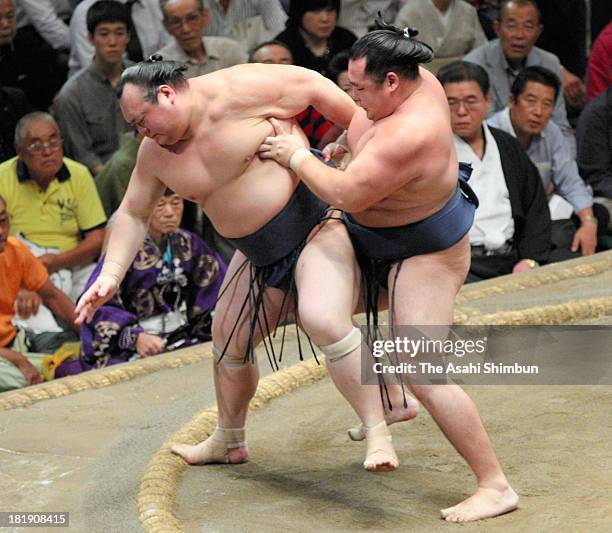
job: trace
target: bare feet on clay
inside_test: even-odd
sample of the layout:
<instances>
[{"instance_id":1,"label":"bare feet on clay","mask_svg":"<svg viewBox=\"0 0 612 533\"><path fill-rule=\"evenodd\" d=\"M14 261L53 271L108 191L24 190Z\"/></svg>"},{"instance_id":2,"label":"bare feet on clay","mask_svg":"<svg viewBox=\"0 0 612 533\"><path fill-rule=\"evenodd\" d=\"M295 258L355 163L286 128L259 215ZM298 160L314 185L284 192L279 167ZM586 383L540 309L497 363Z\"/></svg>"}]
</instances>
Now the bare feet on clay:
<instances>
[{"instance_id":1,"label":"bare feet on clay","mask_svg":"<svg viewBox=\"0 0 612 533\"><path fill-rule=\"evenodd\" d=\"M455 506L441 510L441 517L450 522L468 522L475 521L500 515L515 510L518 506L519 497L510 486L506 485L506 488L502 489L479 487L473 495Z\"/></svg>"},{"instance_id":2,"label":"bare feet on clay","mask_svg":"<svg viewBox=\"0 0 612 533\"><path fill-rule=\"evenodd\" d=\"M249 459L249 454L245 439L244 429L229 429L217 428L213 434L207 439L196 445L176 444L171 447L172 452L184 458L186 462L192 465L198 465L214 463L234 464L247 462Z\"/></svg>"},{"instance_id":3,"label":"bare feet on clay","mask_svg":"<svg viewBox=\"0 0 612 533\"><path fill-rule=\"evenodd\" d=\"M388 428L384 420L370 428L365 428L366 439L367 445L366 458L364 462L364 468L371 472L388 472L396 470L400 464L392 444L391 436Z\"/></svg>"}]
</instances>

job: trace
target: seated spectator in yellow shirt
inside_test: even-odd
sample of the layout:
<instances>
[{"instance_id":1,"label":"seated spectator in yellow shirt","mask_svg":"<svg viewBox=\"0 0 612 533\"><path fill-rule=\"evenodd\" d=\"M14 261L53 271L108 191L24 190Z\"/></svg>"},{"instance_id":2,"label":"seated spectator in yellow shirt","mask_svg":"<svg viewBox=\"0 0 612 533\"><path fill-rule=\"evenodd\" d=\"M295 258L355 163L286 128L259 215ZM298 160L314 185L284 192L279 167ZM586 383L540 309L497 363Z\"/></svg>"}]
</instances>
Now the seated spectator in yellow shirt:
<instances>
[{"instance_id":1,"label":"seated spectator in yellow shirt","mask_svg":"<svg viewBox=\"0 0 612 533\"><path fill-rule=\"evenodd\" d=\"M15 127L15 147L18 155L0 165L0 193L5 199L8 213L11 218L11 234L19 236L40 259L52 276L52 282L67 293L74 301L78 297L95 266L94 261L100 253L104 236L106 217L91 175L85 166L63 156L61 135L55 120L47 113L36 112L24 116Z\"/></svg>"}]
</instances>

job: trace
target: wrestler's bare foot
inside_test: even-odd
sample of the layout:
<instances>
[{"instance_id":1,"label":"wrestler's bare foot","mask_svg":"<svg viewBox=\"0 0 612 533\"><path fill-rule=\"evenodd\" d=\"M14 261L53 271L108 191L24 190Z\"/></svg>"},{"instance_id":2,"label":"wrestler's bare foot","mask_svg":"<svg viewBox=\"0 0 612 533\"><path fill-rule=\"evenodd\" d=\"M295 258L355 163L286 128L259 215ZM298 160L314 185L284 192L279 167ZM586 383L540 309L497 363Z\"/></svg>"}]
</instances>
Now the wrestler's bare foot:
<instances>
[{"instance_id":1,"label":"wrestler's bare foot","mask_svg":"<svg viewBox=\"0 0 612 533\"><path fill-rule=\"evenodd\" d=\"M396 423L410 420L414 418L418 415L420 403L415 399L410 396L406 395L407 408L403 408L403 404L398 409L397 407L390 411L385 412L385 420L388 426ZM349 438L354 441L360 441L365 439L365 435L362 424L348 429Z\"/></svg>"},{"instance_id":2,"label":"wrestler's bare foot","mask_svg":"<svg viewBox=\"0 0 612 533\"><path fill-rule=\"evenodd\" d=\"M176 444L171 447L172 452L184 458L186 462L192 465L198 465L214 463L234 464L247 462L249 459L249 454L244 437L244 429L225 429L217 428L213 434L207 439L196 445Z\"/></svg>"},{"instance_id":3,"label":"wrestler's bare foot","mask_svg":"<svg viewBox=\"0 0 612 533\"><path fill-rule=\"evenodd\" d=\"M365 428L367 446L366 457L364 464L364 468L371 472L388 472L396 470L400 464L392 444L391 436L388 428L384 420L370 428Z\"/></svg>"},{"instance_id":4,"label":"wrestler's bare foot","mask_svg":"<svg viewBox=\"0 0 612 533\"><path fill-rule=\"evenodd\" d=\"M518 507L519 497L509 485L504 490L500 490L492 488L479 487L473 495L457 505L440 511L443 519L450 522L470 522L493 517L513 511Z\"/></svg>"}]
</instances>

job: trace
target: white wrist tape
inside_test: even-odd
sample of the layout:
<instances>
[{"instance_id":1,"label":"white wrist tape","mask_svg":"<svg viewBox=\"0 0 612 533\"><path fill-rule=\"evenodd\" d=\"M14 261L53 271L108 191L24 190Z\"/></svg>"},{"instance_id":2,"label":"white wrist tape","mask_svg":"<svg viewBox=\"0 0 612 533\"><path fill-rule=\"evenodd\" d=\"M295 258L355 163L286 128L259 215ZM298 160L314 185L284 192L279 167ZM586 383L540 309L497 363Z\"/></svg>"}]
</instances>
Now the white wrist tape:
<instances>
[{"instance_id":1,"label":"white wrist tape","mask_svg":"<svg viewBox=\"0 0 612 533\"><path fill-rule=\"evenodd\" d=\"M294 151L290 158L289 165L291 169L294 173L297 173L300 166L303 161L307 158L313 156L309 149L302 147Z\"/></svg>"},{"instance_id":2,"label":"white wrist tape","mask_svg":"<svg viewBox=\"0 0 612 533\"><path fill-rule=\"evenodd\" d=\"M100 276L107 276L112 277L116 281L118 286L120 285L123 278L127 269L124 266L117 262L105 260L105 261L100 272Z\"/></svg>"}]
</instances>

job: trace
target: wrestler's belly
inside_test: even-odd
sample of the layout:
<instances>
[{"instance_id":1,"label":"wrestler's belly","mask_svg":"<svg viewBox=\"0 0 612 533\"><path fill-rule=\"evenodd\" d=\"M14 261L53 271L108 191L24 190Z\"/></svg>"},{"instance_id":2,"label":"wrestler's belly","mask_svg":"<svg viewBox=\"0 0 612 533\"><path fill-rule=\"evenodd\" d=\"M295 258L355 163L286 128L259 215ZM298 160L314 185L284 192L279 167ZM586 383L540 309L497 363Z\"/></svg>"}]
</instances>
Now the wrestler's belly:
<instances>
[{"instance_id":1,"label":"wrestler's belly","mask_svg":"<svg viewBox=\"0 0 612 533\"><path fill-rule=\"evenodd\" d=\"M365 226L372 227L393 227L413 223L424 219L440 210L450 198L454 191L441 198L436 198L428 202L418 205L414 205L413 202L393 199L386 199L362 211L350 214L355 221Z\"/></svg>"},{"instance_id":2,"label":"wrestler's belly","mask_svg":"<svg viewBox=\"0 0 612 533\"><path fill-rule=\"evenodd\" d=\"M202 206L208 217L221 235L230 238L237 238L246 236L254 232L264 225L280 212L290 199L299 181L294 174L274 161L255 158L243 174L218 190L208 198Z\"/></svg>"}]
</instances>

